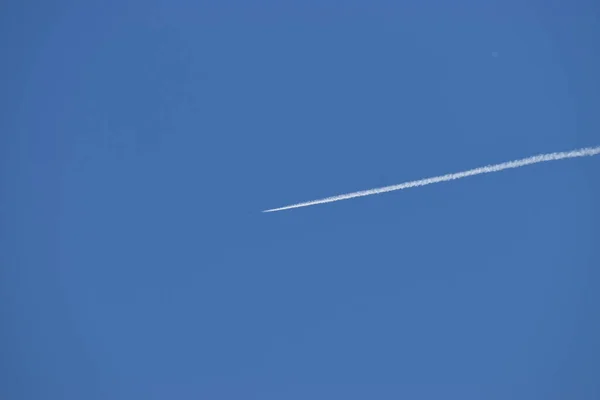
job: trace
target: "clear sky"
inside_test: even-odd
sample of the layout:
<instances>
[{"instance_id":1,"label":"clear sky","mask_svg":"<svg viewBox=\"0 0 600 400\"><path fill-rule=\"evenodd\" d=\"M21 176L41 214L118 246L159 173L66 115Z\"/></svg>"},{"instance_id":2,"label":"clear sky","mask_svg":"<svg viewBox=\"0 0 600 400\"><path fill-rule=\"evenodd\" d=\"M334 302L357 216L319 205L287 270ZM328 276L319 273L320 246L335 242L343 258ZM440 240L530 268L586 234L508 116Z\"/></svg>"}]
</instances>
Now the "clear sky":
<instances>
[{"instance_id":1,"label":"clear sky","mask_svg":"<svg viewBox=\"0 0 600 400\"><path fill-rule=\"evenodd\" d=\"M182 399L600 399L600 184L600 157L560 161L399 192L270 214L263 209L468 169L538 154L600 145L600 7L592 1L549 2L516 0L300 1L9 1L0 4L0 325L0 398L9 400Z\"/></svg>"}]
</instances>

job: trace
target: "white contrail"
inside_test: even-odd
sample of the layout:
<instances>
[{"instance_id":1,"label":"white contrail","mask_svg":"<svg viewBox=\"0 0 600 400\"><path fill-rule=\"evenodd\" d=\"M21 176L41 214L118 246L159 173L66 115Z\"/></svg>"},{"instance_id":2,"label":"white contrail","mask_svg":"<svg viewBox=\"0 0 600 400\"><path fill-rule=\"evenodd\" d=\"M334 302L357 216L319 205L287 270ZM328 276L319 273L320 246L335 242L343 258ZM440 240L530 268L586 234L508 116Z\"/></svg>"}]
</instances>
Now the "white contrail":
<instances>
[{"instance_id":1,"label":"white contrail","mask_svg":"<svg viewBox=\"0 0 600 400\"><path fill-rule=\"evenodd\" d=\"M495 172L507 169L523 167L527 165L550 161L579 157L592 156L600 154L600 146L596 147L591 147L565 152L558 152L533 156L526 158L477 168L461 172L407 182L395 185L338 195L321 199L299 203L283 207L265 210L262 212L273 212L339 201L359 197L366 196L421 186L464 178L470 176Z\"/></svg>"}]
</instances>

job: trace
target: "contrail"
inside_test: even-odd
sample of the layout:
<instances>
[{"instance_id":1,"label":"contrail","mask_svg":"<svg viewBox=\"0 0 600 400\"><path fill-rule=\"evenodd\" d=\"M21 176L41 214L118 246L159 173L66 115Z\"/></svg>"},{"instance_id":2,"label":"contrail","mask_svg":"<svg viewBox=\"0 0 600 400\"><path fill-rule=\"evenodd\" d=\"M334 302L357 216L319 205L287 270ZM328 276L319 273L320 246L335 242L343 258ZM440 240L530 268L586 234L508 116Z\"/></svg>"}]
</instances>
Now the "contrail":
<instances>
[{"instance_id":1,"label":"contrail","mask_svg":"<svg viewBox=\"0 0 600 400\"><path fill-rule=\"evenodd\" d=\"M389 186L343 194L316 200L299 203L278 208L269 209L263 211L264 213L304 207L349 199L417 187L448 181L454 180L476 175L501 171L507 169L518 168L533 164L564 159L597 155L600 154L600 146L595 147L591 147L565 152L558 152L533 156L517 160L477 168L465 171L417 180Z\"/></svg>"}]
</instances>

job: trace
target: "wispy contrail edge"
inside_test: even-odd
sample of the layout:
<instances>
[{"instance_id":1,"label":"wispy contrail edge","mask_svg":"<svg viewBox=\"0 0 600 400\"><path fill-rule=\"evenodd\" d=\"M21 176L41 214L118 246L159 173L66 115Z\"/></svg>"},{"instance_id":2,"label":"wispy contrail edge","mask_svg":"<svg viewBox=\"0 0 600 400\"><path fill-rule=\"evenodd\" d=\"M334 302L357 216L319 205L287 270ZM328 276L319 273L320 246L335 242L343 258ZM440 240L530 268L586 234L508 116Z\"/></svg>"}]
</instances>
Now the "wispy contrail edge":
<instances>
[{"instance_id":1,"label":"wispy contrail edge","mask_svg":"<svg viewBox=\"0 0 600 400\"><path fill-rule=\"evenodd\" d=\"M321 199L304 202L262 211L264 213L280 211L339 201L359 197L416 187L463 178L476 175L500 171L506 169L517 168L538 163L578 157L592 156L600 154L600 146L595 147L590 147L564 152L559 152L537 155L517 160L477 168L465 171L427 178L384 187L360 191L328 197Z\"/></svg>"}]
</instances>

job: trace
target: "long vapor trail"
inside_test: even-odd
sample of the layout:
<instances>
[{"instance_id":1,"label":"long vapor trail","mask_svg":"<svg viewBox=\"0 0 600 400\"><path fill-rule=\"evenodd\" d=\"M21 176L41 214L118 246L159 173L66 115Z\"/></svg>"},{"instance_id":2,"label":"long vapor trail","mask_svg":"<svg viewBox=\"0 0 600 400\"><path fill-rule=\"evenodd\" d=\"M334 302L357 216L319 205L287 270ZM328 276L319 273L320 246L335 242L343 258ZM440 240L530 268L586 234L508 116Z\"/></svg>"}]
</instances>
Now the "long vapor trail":
<instances>
[{"instance_id":1,"label":"long vapor trail","mask_svg":"<svg viewBox=\"0 0 600 400\"><path fill-rule=\"evenodd\" d=\"M448 181L454 180L476 175L501 171L507 169L518 168L532 164L578 157L594 156L600 154L600 146L595 147L591 147L565 152L558 152L533 156L517 160L477 168L465 171L417 180L389 186L343 194L316 200L309 201L262 211L266 213L304 207L349 199L417 187Z\"/></svg>"}]
</instances>

